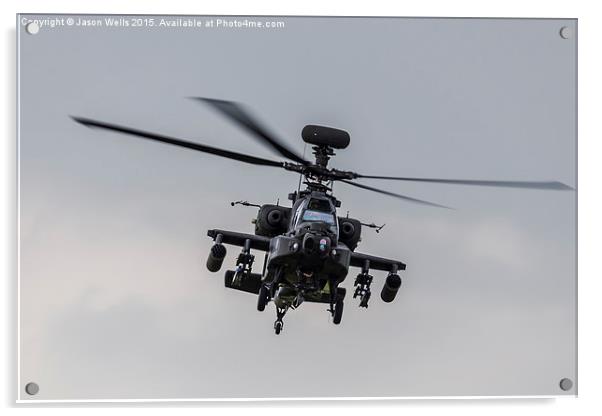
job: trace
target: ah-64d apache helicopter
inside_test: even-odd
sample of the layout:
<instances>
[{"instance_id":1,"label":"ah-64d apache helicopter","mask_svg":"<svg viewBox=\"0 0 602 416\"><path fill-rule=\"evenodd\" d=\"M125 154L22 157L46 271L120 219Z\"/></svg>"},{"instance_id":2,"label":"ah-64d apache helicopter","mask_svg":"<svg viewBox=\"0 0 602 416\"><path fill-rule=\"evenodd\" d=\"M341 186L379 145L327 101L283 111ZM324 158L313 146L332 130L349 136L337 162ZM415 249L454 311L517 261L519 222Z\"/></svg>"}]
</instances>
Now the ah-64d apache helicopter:
<instances>
[{"instance_id":1,"label":"ah-64d apache helicopter","mask_svg":"<svg viewBox=\"0 0 602 416\"><path fill-rule=\"evenodd\" d=\"M255 234L248 234L218 229L207 230L214 242L207 260L207 268L212 272L219 271L226 256L225 244L243 247L237 258L235 270L225 272L225 287L257 294L257 309L262 312L270 300L276 305L275 333L279 334L283 327L283 317L289 309L296 309L303 301L328 304L334 324L341 322L346 291L341 285L347 276L349 267L356 267L361 270L354 282L355 289L353 297L360 297L359 307L368 307L373 277L369 270L380 270L388 273L381 291L381 299L385 302L393 302L402 283L399 272L407 267L401 261L355 252L360 241L362 225L381 230L374 224L365 224L354 218L336 216L341 203L332 193L332 183L338 182L412 202L437 207L448 208L441 205L372 187L354 181L358 179L372 179L452 184L559 190L573 189L562 183L553 181L541 182L440 179L366 175L327 166L336 149L344 149L350 144L350 135L345 131L325 126L309 125L302 130L302 139L312 147L315 161L306 160L254 120L241 106L233 102L197 97L217 110L289 161L275 161L109 123L73 116L75 121L90 127L100 128L186 148L251 164L278 168L297 173L303 177L306 189L290 193L291 207L270 204L258 205L244 201L232 202L233 206L239 204L259 208L255 222ZM266 251L262 273L253 273L254 256L250 250Z\"/></svg>"}]
</instances>

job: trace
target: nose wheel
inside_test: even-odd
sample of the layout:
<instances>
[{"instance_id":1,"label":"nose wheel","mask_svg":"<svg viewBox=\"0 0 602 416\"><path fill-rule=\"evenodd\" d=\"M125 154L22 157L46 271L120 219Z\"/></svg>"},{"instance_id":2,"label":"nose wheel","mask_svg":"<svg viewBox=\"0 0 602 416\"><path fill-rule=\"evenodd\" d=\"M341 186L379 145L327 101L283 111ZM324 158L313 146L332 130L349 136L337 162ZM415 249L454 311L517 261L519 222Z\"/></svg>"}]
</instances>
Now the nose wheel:
<instances>
[{"instance_id":1,"label":"nose wheel","mask_svg":"<svg viewBox=\"0 0 602 416\"><path fill-rule=\"evenodd\" d=\"M274 325L275 334L279 335L282 330L284 325L284 324L282 320L276 320L274 324Z\"/></svg>"},{"instance_id":2,"label":"nose wheel","mask_svg":"<svg viewBox=\"0 0 602 416\"><path fill-rule=\"evenodd\" d=\"M277 318L275 322L274 321L274 326L275 334L278 335L282 330L284 325L283 320L284 315L285 315L288 308L283 308L277 307L276 310L277 314Z\"/></svg>"}]
</instances>

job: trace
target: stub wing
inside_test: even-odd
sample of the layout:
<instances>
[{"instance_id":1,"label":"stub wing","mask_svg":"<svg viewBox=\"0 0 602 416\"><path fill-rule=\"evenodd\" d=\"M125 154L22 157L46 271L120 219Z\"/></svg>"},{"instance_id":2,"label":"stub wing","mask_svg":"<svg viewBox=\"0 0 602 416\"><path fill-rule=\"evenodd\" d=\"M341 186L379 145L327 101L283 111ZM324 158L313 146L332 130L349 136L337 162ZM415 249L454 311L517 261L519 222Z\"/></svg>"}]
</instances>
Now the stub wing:
<instances>
[{"instance_id":1,"label":"stub wing","mask_svg":"<svg viewBox=\"0 0 602 416\"><path fill-rule=\"evenodd\" d=\"M218 229L210 229L207 233L208 236L215 239L219 233L222 235L222 243L237 246L244 247L246 239L250 241L250 248L262 251L269 251L270 243L271 238L267 237ZM352 267L363 268L367 259L369 262L369 268L373 270L390 271L395 268L398 270L405 270L406 265L402 262L362 253L355 252L351 252L350 265Z\"/></svg>"},{"instance_id":2,"label":"stub wing","mask_svg":"<svg viewBox=\"0 0 602 416\"><path fill-rule=\"evenodd\" d=\"M375 270L390 271L395 268L398 270L405 270L407 265L399 261L384 258L361 253L356 252L352 252L351 255L350 266L355 267L362 268L365 264L367 259L369 262L369 268Z\"/></svg>"},{"instance_id":3,"label":"stub wing","mask_svg":"<svg viewBox=\"0 0 602 416\"><path fill-rule=\"evenodd\" d=\"M267 252L269 249L270 241L270 237L258 236L259 235L241 233L217 229L212 229L207 232L208 237L215 239L219 233L222 235L222 243L232 245L244 247L246 239L250 241L250 248L253 249Z\"/></svg>"}]
</instances>

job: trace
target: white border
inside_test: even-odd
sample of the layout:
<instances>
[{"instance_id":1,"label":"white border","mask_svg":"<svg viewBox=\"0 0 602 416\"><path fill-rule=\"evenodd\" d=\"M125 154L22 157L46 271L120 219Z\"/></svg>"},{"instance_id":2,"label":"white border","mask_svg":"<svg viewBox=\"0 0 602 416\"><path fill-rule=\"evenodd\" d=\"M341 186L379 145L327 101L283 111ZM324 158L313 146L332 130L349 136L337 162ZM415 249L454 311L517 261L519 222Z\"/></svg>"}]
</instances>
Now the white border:
<instances>
[{"instance_id":1,"label":"white border","mask_svg":"<svg viewBox=\"0 0 602 416\"><path fill-rule=\"evenodd\" d=\"M545 1L511 0L495 2L485 2L473 0L429 0L393 3L379 0L358 3L341 1L308 0L296 2L262 1L214 1L199 3L182 0L173 0L160 4L150 1L140 2L117 0L79 2L75 0L55 0L50 3L39 0L7 0L1 4L5 34L14 29L16 12L27 12L130 13L159 14L225 14L306 15L374 15L417 16L562 17L579 19L579 109L579 228L579 396L579 400L551 400L544 396L539 400L484 400L470 401L471 397L456 398L444 404L447 414L482 414L483 410L491 414L506 414L510 411L522 410L532 414L602 414L601 398L599 394L602 344L598 317L602 315L600 297L602 293L601 272L599 264L599 241L602 207L597 195L599 191L601 142L602 132L599 125L600 77L602 70L599 48L601 37L600 17L595 2L583 1ZM14 136L14 96L2 102L4 122L8 132L2 154L5 161L1 186L7 203L3 207L4 229L14 230L16 189L15 185ZM8 233L2 244L2 262L7 265L4 283L5 306L15 305L9 300L17 293L10 281L17 267L12 249L15 235ZM14 358L12 344L15 334L14 311L11 307L4 316L2 334L9 336L2 345L7 369L13 368ZM383 399L361 405L360 398L338 400L354 400L353 408L341 403L348 413L366 413L367 407L378 411L386 410L391 406L382 404ZM4 67L5 91L12 91L14 46L5 40L7 62ZM438 403L420 399L420 403L394 403L393 406L427 413L442 408ZM0 385L5 406L14 403L13 376L6 370ZM247 404L251 413L263 414L275 410L281 413L282 403L272 410ZM146 414L160 409L133 408ZM308 409L289 409L287 413L305 413ZM66 409L49 408L48 411L63 414ZM43 401L25 401L32 407ZM308 403L325 398L305 399ZM119 404L140 402L114 401ZM232 407L233 405L224 404L216 407ZM321 402L319 406L329 407L327 403ZM91 412L105 410L87 408ZM177 411L189 411L185 407ZM176 404L169 401L171 407Z\"/></svg>"},{"instance_id":2,"label":"white border","mask_svg":"<svg viewBox=\"0 0 602 416\"><path fill-rule=\"evenodd\" d=\"M16 195L17 200L16 203L17 227L16 231L17 235L16 249L17 255L17 265L16 263L17 274L17 351L16 349L17 361L16 365L17 371L17 384L16 389L18 393L16 402L20 401L21 395L19 386L21 385L21 293L21 251L20 238L21 234L20 201L20 179L21 175L20 166L20 146L21 106L20 108L21 94L19 71L21 59L20 49L18 46L20 42L21 31L16 30L16 67L15 71L16 75L16 155L17 158L16 163L17 168ZM16 16L16 24L18 28L19 21Z\"/></svg>"},{"instance_id":3,"label":"white border","mask_svg":"<svg viewBox=\"0 0 602 416\"><path fill-rule=\"evenodd\" d=\"M390 401L417 400L478 400L501 399L551 399L574 398L574 395L564 395L560 396L550 395L535 395L533 396L411 396L389 397L357 397L353 396L347 397L287 397L243 398L179 398L157 399L92 399L88 400L84 399L66 400L16 400L16 403L24 404L25 403L146 403L169 402L221 402L225 401L240 402L264 402L279 401L283 402L300 401Z\"/></svg>"}]
</instances>

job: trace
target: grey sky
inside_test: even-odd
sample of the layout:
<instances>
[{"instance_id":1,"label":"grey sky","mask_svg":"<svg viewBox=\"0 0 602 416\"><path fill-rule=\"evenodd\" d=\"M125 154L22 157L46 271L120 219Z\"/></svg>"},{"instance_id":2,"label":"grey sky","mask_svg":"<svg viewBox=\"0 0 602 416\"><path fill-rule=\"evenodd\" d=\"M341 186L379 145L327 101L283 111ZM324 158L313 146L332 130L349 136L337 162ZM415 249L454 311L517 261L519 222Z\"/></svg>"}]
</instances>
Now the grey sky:
<instances>
[{"instance_id":1,"label":"grey sky","mask_svg":"<svg viewBox=\"0 0 602 416\"><path fill-rule=\"evenodd\" d=\"M231 208L228 202L241 199L262 203L281 201L297 186L298 176L84 127L69 120L68 115L80 115L185 138L259 156L279 158L212 110L185 97L204 96L241 102L299 152L304 152L300 132L305 124L326 124L349 130L352 144L336 156L332 165L369 174L515 180L558 180L575 187L575 79L576 39L563 40L558 33L561 26L577 27L574 20L284 18L260 19L285 21L281 30L44 27L35 37L20 29L21 382L39 382L39 399L473 395L533 395L564 394L557 386L562 377L576 378L575 271L575 192L551 192L369 181L365 183L457 208L453 211L414 205L340 184L334 187L342 210L365 221L388 224L380 234L365 229L359 251L400 259L409 265L396 303L385 304L375 295L367 311L349 297L341 326L331 324L324 305L307 304L287 315L283 334L273 335L274 306L257 313L255 296L224 289L222 273L210 274L203 265L211 241L205 236L207 228L221 227L250 233L254 208ZM224 268L231 266L238 249L231 247ZM384 274L375 272L375 292L380 290ZM352 270L344 285L351 290L356 271Z\"/></svg>"}]
</instances>

